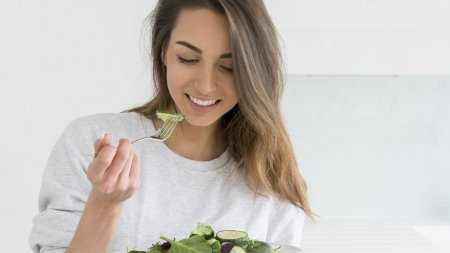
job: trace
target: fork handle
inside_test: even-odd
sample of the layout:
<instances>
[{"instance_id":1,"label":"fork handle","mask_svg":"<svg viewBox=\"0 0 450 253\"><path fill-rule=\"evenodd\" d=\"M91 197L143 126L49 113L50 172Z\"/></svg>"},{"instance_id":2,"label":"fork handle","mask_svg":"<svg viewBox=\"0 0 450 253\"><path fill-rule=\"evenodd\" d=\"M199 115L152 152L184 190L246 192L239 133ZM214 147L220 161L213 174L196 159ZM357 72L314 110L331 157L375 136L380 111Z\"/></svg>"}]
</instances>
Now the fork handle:
<instances>
[{"instance_id":1,"label":"fork handle","mask_svg":"<svg viewBox=\"0 0 450 253\"><path fill-rule=\"evenodd\" d=\"M130 143L133 144L139 141L147 139L159 140L159 139L152 136L145 136L147 137L143 137L135 140Z\"/></svg>"}]
</instances>

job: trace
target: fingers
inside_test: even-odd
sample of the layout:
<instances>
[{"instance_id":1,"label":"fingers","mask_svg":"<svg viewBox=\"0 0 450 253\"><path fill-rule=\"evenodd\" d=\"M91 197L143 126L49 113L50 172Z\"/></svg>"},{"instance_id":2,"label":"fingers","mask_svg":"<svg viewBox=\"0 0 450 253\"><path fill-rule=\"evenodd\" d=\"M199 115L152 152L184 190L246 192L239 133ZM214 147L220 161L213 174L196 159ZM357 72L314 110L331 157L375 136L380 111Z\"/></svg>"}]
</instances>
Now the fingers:
<instances>
[{"instance_id":1,"label":"fingers","mask_svg":"<svg viewBox=\"0 0 450 253\"><path fill-rule=\"evenodd\" d=\"M128 159L122 170L119 175L117 180L119 187L119 188L124 189L128 186L129 180L129 175L131 167L133 160L133 152L131 148L129 154Z\"/></svg>"},{"instance_id":2,"label":"fingers","mask_svg":"<svg viewBox=\"0 0 450 253\"><path fill-rule=\"evenodd\" d=\"M105 172L107 168L113 160L116 152L116 148L111 144L111 136L106 132L103 137L97 140L94 145L96 152L96 154L93 161L89 167L88 171L88 175L92 181L97 181L102 179Z\"/></svg>"},{"instance_id":3,"label":"fingers","mask_svg":"<svg viewBox=\"0 0 450 253\"><path fill-rule=\"evenodd\" d=\"M104 134L101 138L97 139L94 145L95 153L95 158L98 155L102 148L106 145L111 145L111 137L109 133L104 133Z\"/></svg>"},{"instance_id":4,"label":"fingers","mask_svg":"<svg viewBox=\"0 0 450 253\"><path fill-rule=\"evenodd\" d=\"M129 198L138 187L139 185L139 160L138 156L134 154L131 142L125 139L120 139L118 147L116 149L111 143L111 136L106 133L102 138L96 141L94 145L97 155L88 167L88 177L93 186L93 191L107 201L122 201Z\"/></svg>"},{"instance_id":5,"label":"fingers","mask_svg":"<svg viewBox=\"0 0 450 253\"><path fill-rule=\"evenodd\" d=\"M130 156L132 156L132 147L130 141L123 139L119 140L119 145L113 159L111 163L108 167L105 173L106 178L104 179L106 180L108 185L113 185L117 180L121 172L123 171Z\"/></svg>"},{"instance_id":6,"label":"fingers","mask_svg":"<svg viewBox=\"0 0 450 253\"><path fill-rule=\"evenodd\" d=\"M131 165L129 179L131 183L131 187L134 189L136 189L139 187L140 183L140 161L139 157L135 154L133 156L133 161Z\"/></svg>"},{"instance_id":7,"label":"fingers","mask_svg":"<svg viewBox=\"0 0 450 253\"><path fill-rule=\"evenodd\" d=\"M99 138L95 141L94 146L95 153L96 155L99 150L99 147L100 143L105 137L107 133L104 133L102 137Z\"/></svg>"}]
</instances>

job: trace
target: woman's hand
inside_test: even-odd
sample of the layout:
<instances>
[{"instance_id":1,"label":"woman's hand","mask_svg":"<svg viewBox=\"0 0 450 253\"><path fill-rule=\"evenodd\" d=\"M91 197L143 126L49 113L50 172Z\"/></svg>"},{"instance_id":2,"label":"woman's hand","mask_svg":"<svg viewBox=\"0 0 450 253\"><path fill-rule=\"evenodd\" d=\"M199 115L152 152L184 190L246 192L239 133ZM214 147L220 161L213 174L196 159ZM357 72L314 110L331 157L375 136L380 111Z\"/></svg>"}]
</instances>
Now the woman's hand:
<instances>
[{"instance_id":1,"label":"woman's hand","mask_svg":"<svg viewBox=\"0 0 450 253\"><path fill-rule=\"evenodd\" d=\"M107 132L102 139L97 140L94 146L96 155L88 168L87 175L88 178L92 184L92 190L91 195L98 201L111 204L116 203L121 203L130 198L139 186L139 158L133 151L131 143L125 139L121 139L117 148L112 145L110 136Z\"/></svg>"},{"instance_id":2,"label":"woman's hand","mask_svg":"<svg viewBox=\"0 0 450 253\"><path fill-rule=\"evenodd\" d=\"M109 134L105 134L103 138L96 141L95 146L95 156L88 168L87 176L92 185L92 189L84 209L76 231L66 252L75 253L81 252L88 253L108 252L120 215L124 201L131 197L139 185L139 159L133 152L131 143L127 140L121 139L117 148L111 145L111 138Z\"/></svg>"}]
</instances>

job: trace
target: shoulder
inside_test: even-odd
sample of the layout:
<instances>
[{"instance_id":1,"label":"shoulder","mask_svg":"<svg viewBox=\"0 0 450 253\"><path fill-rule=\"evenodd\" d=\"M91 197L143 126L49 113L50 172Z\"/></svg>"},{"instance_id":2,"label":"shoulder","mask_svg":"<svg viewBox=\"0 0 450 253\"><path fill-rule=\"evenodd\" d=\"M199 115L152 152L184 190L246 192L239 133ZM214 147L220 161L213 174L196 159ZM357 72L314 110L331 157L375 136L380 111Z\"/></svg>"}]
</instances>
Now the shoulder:
<instances>
[{"instance_id":1,"label":"shoulder","mask_svg":"<svg viewBox=\"0 0 450 253\"><path fill-rule=\"evenodd\" d=\"M304 211L300 208L289 201L288 200L280 199L277 199L273 200L275 206L277 207L276 212L278 212L279 217L283 217L284 222L288 223L293 221L294 220L298 221L299 222L303 222L305 219L306 215Z\"/></svg>"},{"instance_id":2,"label":"shoulder","mask_svg":"<svg viewBox=\"0 0 450 253\"><path fill-rule=\"evenodd\" d=\"M79 136L89 136L94 134L97 138L101 137L105 132L107 132L113 135L120 135L125 138L130 136L126 136L131 132L136 132L140 133L142 131L144 122L146 120L144 116L138 113L134 112L124 112L122 113L103 113L88 115L76 118L69 123L65 128L65 132L75 134Z\"/></svg>"},{"instance_id":3,"label":"shoulder","mask_svg":"<svg viewBox=\"0 0 450 253\"><path fill-rule=\"evenodd\" d=\"M113 128L129 126L142 126L142 118L143 116L137 113L133 112L124 112L122 113L104 113L94 114L78 117L73 120L68 124L67 128L72 129L82 130L86 128L92 128L106 126Z\"/></svg>"},{"instance_id":4,"label":"shoulder","mask_svg":"<svg viewBox=\"0 0 450 253\"><path fill-rule=\"evenodd\" d=\"M304 223L306 219L306 215L304 211L300 208L288 201L284 200L276 200L275 203L278 207L275 212L277 212L271 216L270 225L270 231L268 234L268 241L282 245L289 245L298 247L300 246L303 230Z\"/></svg>"},{"instance_id":5,"label":"shoulder","mask_svg":"<svg viewBox=\"0 0 450 253\"><path fill-rule=\"evenodd\" d=\"M123 113L102 113L83 116L76 118L67 124L60 137L60 141L67 143L69 142L78 146L92 146L98 138L102 137L105 132L109 133L112 137L113 144L117 144L120 138L134 139L145 134L144 127L144 123L148 129L149 122L143 115L133 112L125 112Z\"/></svg>"}]
</instances>

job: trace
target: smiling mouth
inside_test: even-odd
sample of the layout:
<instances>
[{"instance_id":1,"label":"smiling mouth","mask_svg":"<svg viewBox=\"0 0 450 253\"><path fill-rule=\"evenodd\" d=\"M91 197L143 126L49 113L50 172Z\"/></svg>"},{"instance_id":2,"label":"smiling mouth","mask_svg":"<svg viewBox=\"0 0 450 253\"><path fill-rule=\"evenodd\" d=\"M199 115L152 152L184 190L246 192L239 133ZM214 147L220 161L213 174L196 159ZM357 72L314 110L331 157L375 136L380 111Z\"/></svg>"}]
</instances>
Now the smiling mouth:
<instances>
[{"instance_id":1,"label":"smiling mouth","mask_svg":"<svg viewBox=\"0 0 450 253\"><path fill-rule=\"evenodd\" d=\"M220 102L222 100L218 99L220 100L215 99L203 100L190 95L186 94L190 101L199 106L206 107L208 107L216 104Z\"/></svg>"}]
</instances>

